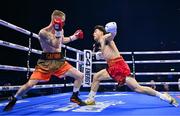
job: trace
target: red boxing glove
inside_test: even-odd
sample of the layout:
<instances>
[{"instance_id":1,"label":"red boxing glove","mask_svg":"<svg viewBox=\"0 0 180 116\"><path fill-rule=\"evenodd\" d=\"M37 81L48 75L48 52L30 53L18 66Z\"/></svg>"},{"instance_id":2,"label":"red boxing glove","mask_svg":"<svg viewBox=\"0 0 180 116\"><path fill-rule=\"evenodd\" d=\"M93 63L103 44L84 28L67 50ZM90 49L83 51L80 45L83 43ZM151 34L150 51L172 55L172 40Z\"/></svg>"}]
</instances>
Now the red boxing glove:
<instances>
[{"instance_id":1,"label":"red boxing glove","mask_svg":"<svg viewBox=\"0 0 180 116\"><path fill-rule=\"evenodd\" d=\"M78 39L83 39L84 35L82 30L80 29L78 30L74 33L74 36Z\"/></svg>"},{"instance_id":2,"label":"red boxing glove","mask_svg":"<svg viewBox=\"0 0 180 116\"><path fill-rule=\"evenodd\" d=\"M59 16L58 18L54 18L53 22L53 26L55 31L61 31L63 27L63 22L61 18Z\"/></svg>"}]
</instances>

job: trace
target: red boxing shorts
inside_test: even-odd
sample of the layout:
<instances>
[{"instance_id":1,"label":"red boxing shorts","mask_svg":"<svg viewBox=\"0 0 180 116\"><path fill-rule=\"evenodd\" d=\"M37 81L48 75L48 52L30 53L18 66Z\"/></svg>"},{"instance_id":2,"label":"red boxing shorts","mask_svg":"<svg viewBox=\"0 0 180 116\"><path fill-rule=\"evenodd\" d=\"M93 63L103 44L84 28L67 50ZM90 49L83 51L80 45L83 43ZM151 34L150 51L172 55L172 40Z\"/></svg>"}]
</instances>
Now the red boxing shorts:
<instances>
[{"instance_id":1,"label":"red boxing shorts","mask_svg":"<svg viewBox=\"0 0 180 116\"><path fill-rule=\"evenodd\" d=\"M130 69L128 65L124 60L122 57L117 57L119 58L112 59L107 61L108 67L107 66L107 71L111 77L113 79L118 82L119 85L123 85L125 83L125 79L126 77L131 75Z\"/></svg>"}]
</instances>

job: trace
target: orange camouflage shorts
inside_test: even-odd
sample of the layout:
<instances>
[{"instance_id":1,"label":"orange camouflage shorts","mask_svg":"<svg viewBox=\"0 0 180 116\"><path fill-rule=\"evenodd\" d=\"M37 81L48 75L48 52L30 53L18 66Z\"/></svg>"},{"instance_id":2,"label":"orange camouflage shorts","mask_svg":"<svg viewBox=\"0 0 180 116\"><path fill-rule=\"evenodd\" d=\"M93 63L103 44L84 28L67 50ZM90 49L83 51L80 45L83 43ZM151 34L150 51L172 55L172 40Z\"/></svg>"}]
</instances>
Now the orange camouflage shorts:
<instances>
[{"instance_id":1,"label":"orange camouflage shorts","mask_svg":"<svg viewBox=\"0 0 180 116\"><path fill-rule=\"evenodd\" d=\"M71 67L72 69L72 65L71 65L66 61L65 60L61 55L58 55L61 53L44 53L46 54L42 54L42 56L38 61L34 71L33 72L30 78L32 80L38 80L49 81L52 75L59 77L62 75L64 75Z\"/></svg>"}]
</instances>

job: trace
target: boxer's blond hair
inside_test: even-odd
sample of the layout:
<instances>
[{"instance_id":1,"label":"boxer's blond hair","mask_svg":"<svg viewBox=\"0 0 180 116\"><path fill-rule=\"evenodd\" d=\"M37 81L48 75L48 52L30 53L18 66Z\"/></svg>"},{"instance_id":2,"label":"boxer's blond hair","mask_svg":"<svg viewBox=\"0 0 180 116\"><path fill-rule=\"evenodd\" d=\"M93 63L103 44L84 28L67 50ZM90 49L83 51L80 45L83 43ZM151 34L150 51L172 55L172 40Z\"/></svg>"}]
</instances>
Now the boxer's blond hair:
<instances>
[{"instance_id":1,"label":"boxer's blond hair","mask_svg":"<svg viewBox=\"0 0 180 116\"><path fill-rule=\"evenodd\" d=\"M65 17L66 17L65 13L59 10L54 10L51 16L52 21L54 17L57 16L61 17L63 21L65 21Z\"/></svg>"}]
</instances>

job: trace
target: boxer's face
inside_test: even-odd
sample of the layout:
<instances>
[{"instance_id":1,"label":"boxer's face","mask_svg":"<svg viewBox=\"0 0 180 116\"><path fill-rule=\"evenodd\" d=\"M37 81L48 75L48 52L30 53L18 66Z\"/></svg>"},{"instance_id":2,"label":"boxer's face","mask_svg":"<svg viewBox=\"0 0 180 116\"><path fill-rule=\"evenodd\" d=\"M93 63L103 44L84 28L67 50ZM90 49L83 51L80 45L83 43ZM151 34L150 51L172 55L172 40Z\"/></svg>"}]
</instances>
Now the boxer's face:
<instances>
[{"instance_id":1,"label":"boxer's face","mask_svg":"<svg viewBox=\"0 0 180 116\"><path fill-rule=\"evenodd\" d=\"M102 35L103 37L103 32L98 29L95 29L93 35L95 41L98 41L101 37Z\"/></svg>"},{"instance_id":2,"label":"boxer's face","mask_svg":"<svg viewBox=\"0 0 180 116\"><path fill-rule=\"evenodd\" d=\"M52 21L56 18L61 18L64 23L65 23L65 16L62 16L56 15L52 17Z\"/></svg>"}]
</instances>

